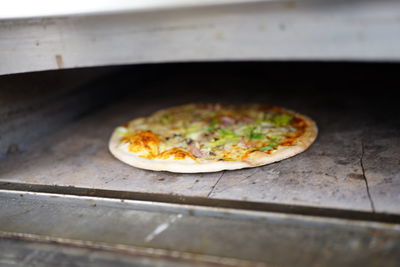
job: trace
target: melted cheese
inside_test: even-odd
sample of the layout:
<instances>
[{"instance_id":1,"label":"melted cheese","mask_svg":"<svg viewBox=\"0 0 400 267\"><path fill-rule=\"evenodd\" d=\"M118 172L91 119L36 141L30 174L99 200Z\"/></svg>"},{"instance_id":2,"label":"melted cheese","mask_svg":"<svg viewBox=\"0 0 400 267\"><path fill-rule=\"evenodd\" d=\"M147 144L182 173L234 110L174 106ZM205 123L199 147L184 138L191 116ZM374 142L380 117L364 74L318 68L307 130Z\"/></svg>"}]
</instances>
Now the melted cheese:
<instances>
[{"instance_id":1,"label":"melted cheese","mask_svg":"<svg viewBox=\"0 0 400 267\"><path fill-rule=\"evenodd\" d=\"M160 140L157 135L156 135L150 131L140 131L138 132L124 137L124 139L128 141L130 144L128 148L129 151L135 153L146 151L148 154L144 157L151 158L157 156L159 153L159 148Z\"/></svg>"},{"instance_id":2,"label":"melted cheese","mask_svg":"<svg viewBox=\"0 0 400 267\"><path fill-rule=\"evenodd\" d=\"M158 155L157 154L157 158L163 159L167 159L171 157L172 157L177 160L186 159L184 158L188 157L194 160L195 160L195 157L192 155L190 153L178 148L173 148L163 152Z\"/></svg>"},{"instance_id":3,"label":"melted cheese","mask_svg":"<svg viewBox=\"0 0 400 267\"><path fill-rule=\"evenodd\" d=\"M287 146L295 144L296 138L304 133L306 126L306 122L299 118L293 117L290 122L282 124L274 124L274 119L287 113L282 109L277 107L254 106L223 106L218 105L189 105L160 111L146 118L139 118L125 125L118 128L123 142L128 144L128 151L148 159L168 159L181 160L185 159L200 160L243 160L255 151L259 151L270 154L280 146ZM190 145L195 142L197 148L202 150L198 159L190 153ZM273 148L268 148L268 152L264 147L274 143ZM292 115L283 115L287 117Z\"/></svg>"}]
</instances>

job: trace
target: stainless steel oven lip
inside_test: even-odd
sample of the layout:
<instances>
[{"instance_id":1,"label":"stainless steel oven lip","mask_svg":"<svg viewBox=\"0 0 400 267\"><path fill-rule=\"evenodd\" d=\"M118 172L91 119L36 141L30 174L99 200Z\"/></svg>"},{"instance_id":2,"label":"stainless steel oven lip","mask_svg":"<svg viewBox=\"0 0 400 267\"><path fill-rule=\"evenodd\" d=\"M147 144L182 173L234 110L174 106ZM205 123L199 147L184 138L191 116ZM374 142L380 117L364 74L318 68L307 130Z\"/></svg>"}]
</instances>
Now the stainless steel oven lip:
<instances>
[{"instance_id":1,"label":"stainless steel oven lip","mask_svg":"<svg viewBox=\"0 0 400 267\"><path fill-rule=\"evenodd\" d=\"M0 74L7 74L47 70L100 66L172 62L233 61L284 61L288 60L382 62L399 62L400 58L397 48L400 42L398 36L399 24L396 11L400 7L396 1L354 1L350 4L345 1L283 1L279 0L265 1L220 0L221 4L209 5L212 1L198 1L190 5L181 1L183 7L160 8L112 13L112 12L75 15L60 17L37 17L29 19L0 19L0 59L7 64L0 64Z\"/></svg>"},{"instance_id":2,"label":"stainless steel oven lip","mask_svg":"<svg viewBox=\"0 0 400 267\"><path fill-rule=\"evenodd\" d=\"M170 257L180 260L196 260L207 263L240 266L261 264L291 263L297 256L281 257L272 253L266 254L266 250L274 251L276 245L282 254L288 248L294 250L296 255L301 255L303 250L309 254L300 259L304 266L310 265L310 260L322 263L332 261L333 253L338 261L345 255L356 262L362 261L360 257L362 251L363 258L383 257L389 264L396 261L400 247L400 224L305 215L204 206L188 205L96 196L84 196L67 194L1 189L0 194L0 241L4 243L4 239L22 243L22 247L30 242L50 243L57 247L53 251L62 251L60 246L79 247L114 253L140 254L151 257ZM251 248L247 251L242 247L243 241ZM331 251L329 255L320 252L320 248Z\"/></svg>"},{"instance_id":3,"label":"stainless steel oven lip","mask_svg":"<svg viewBox=\"0 0 400 267\"><path fill-rule=\"evenodd\" d=\"M71 239L25 233L7 232L0 231L0 240L8 240L14 243L20 241L24 244L31 242L42 244L48 244L54 252L62 251L61 246L82 249L91 249L101 253L104 252L110 252L114 256L125 255L137 258L138 257L143 257L151 261L155 259L161 260L165 262L177 261L184 264L190 264L189 267L194 263L204 266L269 266L262 262L251 261L239 259L194 253L156 248L117 244L110 244L103 242L95 242L84 240Z\"/></svg>"},{"instance_id":4,"label":"stainless steel oven lip","mask_svg":"<svg viewBox=\"0 0 400 267\"><path fill-rule=\"evenodd\" d=\"M37 195L49 197L56 197L62 199L72 199L101 200L110 203L118 203L123 202L133 204L144 209L151 209L157 211L183 211L189 215L196 211L200 211L201 214L221 215L225 216L229 214L242 215L248 219L261 217L292 218L317 218L318 221L333 221L348 223L350 222L387 224L393 226L400 226L400 215L387 213L381 213L329 208L324 208L276 203L268 203L199 197L154 193L148 193L125 191L109 190L68 186L13 183L14 182L0 182L0 193L8 193L12 194L17 193L21 195Z\"/></svg>"}]
</instances>

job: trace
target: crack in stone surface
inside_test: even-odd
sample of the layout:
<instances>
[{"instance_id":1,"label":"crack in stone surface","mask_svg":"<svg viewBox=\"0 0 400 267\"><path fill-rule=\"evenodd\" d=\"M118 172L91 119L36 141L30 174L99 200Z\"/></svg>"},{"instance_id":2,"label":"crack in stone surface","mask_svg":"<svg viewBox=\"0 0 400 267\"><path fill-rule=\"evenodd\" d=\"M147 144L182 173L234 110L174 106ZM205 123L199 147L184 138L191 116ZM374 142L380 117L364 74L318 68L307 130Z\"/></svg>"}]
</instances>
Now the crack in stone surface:
<instances>
[{"instance_id":1,"label":"crack in stone surface","mask_svg":"<svg viewBox=\"0 0 400 267\"><path fill-rule=\"evenodd\" d=\"M210 191L207 196L207 197L211 197L210 196L213 192L219 182L225 173L225 171L223 171L221 175L216 182L212 187Z\"/></svg>"},{"instance_id":2,"label":"crack in stone surface","mask_svg":"<svg viewBox=\"0 0 400 267\"><path fill-rule=\"evenodd\" d=\"M361 152L360 163L362 171L363 178L364 182L365 182L368 199L369 199L372 211L373 212L375 212L375 206L372 198L370 193L369 186L367 178L365 174L365 170L363 161L364 155L364 143L361 139Z\"/></svg>"},{"instance_id":3,"label":"crack in stone surface","mask_svg":"<svg viewBox=\"0 0 400 267\"><path fill-rule=\"evenodd\" d=\"M258 168L258 169L249 175L248 175L244 178L232 185L226 187L221 190L217 191L220 193L232 188L236 186L242 182L253 176L258 172L259 172L260 168Z\"/></svg>"}]
</instances>

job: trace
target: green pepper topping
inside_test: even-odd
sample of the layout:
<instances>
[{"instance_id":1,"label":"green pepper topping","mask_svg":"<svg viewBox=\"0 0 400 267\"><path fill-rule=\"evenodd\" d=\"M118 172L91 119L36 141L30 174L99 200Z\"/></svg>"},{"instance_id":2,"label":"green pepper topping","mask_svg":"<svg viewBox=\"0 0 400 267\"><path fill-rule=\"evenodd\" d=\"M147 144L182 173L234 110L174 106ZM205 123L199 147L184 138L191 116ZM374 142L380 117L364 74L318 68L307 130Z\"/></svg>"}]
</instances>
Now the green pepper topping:
<instances>
[{"instance_id":1,"label":"green pepper topping","mask_svg":"<svg viewBox=\"0 0 400 267\"><path fill-rule=\"evenodd\" d=\"M250 130L249 135L249 139L259 139L264 137L264 135L262 133L258 132L255 131L256 128L254 127Z\"/></svg>"},{"instance_id":2,"label":"green pepper topping","mask_svg":"<svg viewBox=\"0 0 400 267\"><path fill-rule=\"evenodd\" d=\"M161 119L161 122L164 124L168 124L170 121L171 123L172 117L168 115L165 115L167 116L163 116Z\"/></svg>"},{"instance_id":3,"label":"green pepper topping","mask_svg":"<svg viewBox=\"0 0 400 267\"><path fill-rule=\"evenodd\" d=\"M236 136L236 135L233 131L224 129L218 129L218 133L225 136Z\"/></svg>"},{"instance_id":4,"label":"green pepper topping","mask_svg":"<svg viewBox=\"0 0 400 267\"><path fill-rule=\"evenodd\" d=\"M274 147L278 145L278 143L274 141L271 141L269 145L273 147Z\"/></svg>"},{"instance_id":5,"label":"green pepper topping","mask_svg":"<svg viewBox=\"0 0 400 267\"><path fill-rule=\"evenodd\" d=\"M292 121L293 117L291 115L285 114L281 114L274 116L271 121L274 125L279 127L282 126L286 126Z\"/></svg>"},{"instance_id":6,"label":"green pepper topping","mask_svg":"<svg viewBox=\"0 0 400 267\"><path fill-rule=\"evenodd\" d=\"M218 121L217 120L213 120L213 122L212 120L208 126L207 126L206 130L209 132L210 132L214 131L216 126L218 123Z\"/></svg>"},{"instance_id":7,"label":"green pepper topping","mask_svg":"<svg viewBox=\"0 0 400 267\"><path fill-rule=\"evenodd\" d=\"M210 146L213 147L217 146L224 145L231 142L236 142L240 140L240 137L235 135L228 135L221 137L222 138L210 142Z\"/></svg>"},{"instance_id":8,"label":"green pepper topping","mask_svg":"<svg viewBox=\"0 0 400 267\"><path fill-rule=\"evenodd\" d=\"M274 141L271 141L269 144L260 148L259 149L259 150L264 151L268 151L276 149L276 146L278 146L278 143Z\"/></svg>"},{"instance_id":9,"label":"green pepper topping","mask_svg":"<svg viewBox=\"0 0 400 267\"><path fill-rule=\"evenodd\" d=\"M275 149L271 146L269 145L266 146L262 146L264 147L259 148L259 150L264 151L270 151Z\"/></svg>"}]
</instances>

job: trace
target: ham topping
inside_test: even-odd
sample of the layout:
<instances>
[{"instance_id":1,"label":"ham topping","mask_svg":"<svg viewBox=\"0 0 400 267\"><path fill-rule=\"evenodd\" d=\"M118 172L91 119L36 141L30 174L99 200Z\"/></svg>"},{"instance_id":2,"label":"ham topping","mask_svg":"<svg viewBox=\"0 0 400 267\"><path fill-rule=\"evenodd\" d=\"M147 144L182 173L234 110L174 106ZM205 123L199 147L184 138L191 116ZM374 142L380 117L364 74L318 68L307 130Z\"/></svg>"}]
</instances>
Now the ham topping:
<instances>
[{"instance_id":1,"label":"ham topping","mask_svg":"<svg viewBox=\"0 0 400 267\"><path fill-rule=\"evenodd\" d=\"M208 154L203 153L199 148L197 145L198 145L197 142L192 142L188 147L188 149L189 153L190 153L197 158L204 157Z\"/></svg>"}]
</instances>

